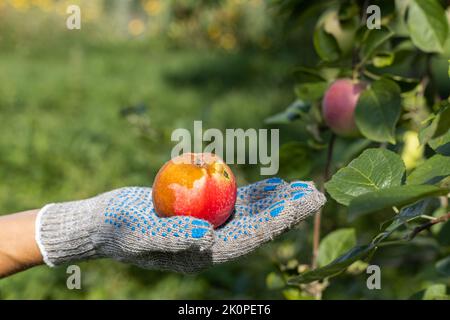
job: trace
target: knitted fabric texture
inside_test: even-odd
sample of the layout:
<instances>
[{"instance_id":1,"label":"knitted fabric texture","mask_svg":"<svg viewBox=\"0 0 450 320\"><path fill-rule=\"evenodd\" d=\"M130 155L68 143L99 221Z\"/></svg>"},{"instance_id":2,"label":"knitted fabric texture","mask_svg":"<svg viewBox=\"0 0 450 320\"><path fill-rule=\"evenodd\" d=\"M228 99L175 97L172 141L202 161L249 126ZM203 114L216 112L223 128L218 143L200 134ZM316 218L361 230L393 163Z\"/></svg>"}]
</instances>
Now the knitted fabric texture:
<instances>
[{"instance_id":1,"label":"knitted fabric texture","mask_svg":"<svg viewBox=\"0 0 450 320\"><path fill-rule=\"evenodd\" d=\"M110 258L150 269L168 270L186 273L198 272L213 265L235 259L250 252L284 232L318 211L325 203L325 196L318 191L312 183L297 181L289 183L277 178L271 178L239 188L234 213L224 225L214 230L208 222L193 217L181 216L166 218L158 217L153 207L150 188L132 187L119 189L85 200L46 205L39 213L36 222L36 240L47 265L51 266L95 258Z\"/></svg>"}]
</instances>

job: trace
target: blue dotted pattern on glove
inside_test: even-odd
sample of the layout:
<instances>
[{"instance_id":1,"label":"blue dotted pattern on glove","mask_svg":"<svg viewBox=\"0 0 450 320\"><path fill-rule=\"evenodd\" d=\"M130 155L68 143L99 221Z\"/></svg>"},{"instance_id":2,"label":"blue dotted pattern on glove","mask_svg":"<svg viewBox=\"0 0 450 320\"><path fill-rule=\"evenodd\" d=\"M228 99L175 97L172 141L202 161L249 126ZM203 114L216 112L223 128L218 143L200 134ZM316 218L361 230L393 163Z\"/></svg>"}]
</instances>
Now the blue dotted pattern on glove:
<instances>
[{"instance_id":1,"label":"blue dotted pattern on glove","mask_svg":"<svg viewBox=\"0 0 450 320\"><path fill-rule=\"evenodd\" d=\"M300 182L296 182L289 184L278 178L270 178L245 187L239 188L237 197L240 201L237 202L234 218L225 225L217 230L218 238L226 242L232 240L236 240L242 237L246 237L250 236L258 230L264 224L275 218L281 214L285 208L288 202L297 202L306 194L312 191L311 186L306 183Z\"/></svg>"},{"instance_id":2,"label":"blue dotted pattern on glove","mask_svg":"<svg viewBox=\"0 0 450 320\"><path fill-rule=\"evenodd\" d=\"M134 232L138 232L150 236L160 236L165 237L169 236L191 238L201 238L208 232L209 223L200 219L184 216L178 216L167 218L161 218L157 216L153 206L150 188L126 188L120 191L118 195L110 200L104 213L105 218L104 222L113 226L118 229L123 228L127 228Z\"/></svg>"}]
</instances>

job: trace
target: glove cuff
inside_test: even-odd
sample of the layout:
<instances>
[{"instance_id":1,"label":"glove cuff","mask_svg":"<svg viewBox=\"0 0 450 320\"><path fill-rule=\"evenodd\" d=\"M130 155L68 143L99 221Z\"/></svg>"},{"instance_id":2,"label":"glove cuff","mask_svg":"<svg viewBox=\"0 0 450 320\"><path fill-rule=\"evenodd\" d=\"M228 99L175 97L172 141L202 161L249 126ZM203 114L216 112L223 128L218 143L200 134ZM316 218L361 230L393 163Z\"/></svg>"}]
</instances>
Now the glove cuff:
<instances>
[{"instance_id":1,"label":"glove cuff","mask_svg":"<svg viewBox=\"0 0 450 320\"><path fill-rule=\"evenodd\" d=\"M48 204L39 211L36 221L36 230L35 237L44 261L48 266L53 267L60 264L93 258L97 256L95 249L94 244L90 238L89 229L91 215L87 212L83 210L73 210L71 203L60 203L58 204Z\"/></svg>"}]
</instances>

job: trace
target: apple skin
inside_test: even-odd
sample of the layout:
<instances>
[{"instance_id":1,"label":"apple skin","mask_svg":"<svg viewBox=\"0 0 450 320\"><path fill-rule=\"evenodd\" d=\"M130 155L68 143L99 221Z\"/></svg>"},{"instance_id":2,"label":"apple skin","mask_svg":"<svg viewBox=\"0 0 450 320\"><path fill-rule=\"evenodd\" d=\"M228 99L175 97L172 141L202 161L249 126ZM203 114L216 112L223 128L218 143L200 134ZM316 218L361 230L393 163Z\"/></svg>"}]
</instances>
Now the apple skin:
<instances>
[{"instance_id":1,"label":"apple skin","mask_svg":"<svg viewBox=\"0 0 450 320\"><path fill-rule=\"evenodd\" d=\"M153 202L155 210L158 216L162 217L181 216L190 216L205 220L212 224L215 229L221 225L229 218L233 211L236 199L237 187L235 178L231 170L220 157L210 153L185 153L165 163L156 175L153 186L152 193Z\"/></svg>"},{"instance_id":2,"label":"apple skin","mask_svg":"<svg viewBox=\"0 0 450 320\"><path fill-rule=\"evenodd\" d=\"M332 83L325 94L322 103L322 110L325 123L329 126L332 131L337 134L343 136L355 136L359 135L359 131L356 125L354 117L354 111L360 94L368 85L364 82L356 82L347 78L339 79Z\"/></svg>"}]
</instances>

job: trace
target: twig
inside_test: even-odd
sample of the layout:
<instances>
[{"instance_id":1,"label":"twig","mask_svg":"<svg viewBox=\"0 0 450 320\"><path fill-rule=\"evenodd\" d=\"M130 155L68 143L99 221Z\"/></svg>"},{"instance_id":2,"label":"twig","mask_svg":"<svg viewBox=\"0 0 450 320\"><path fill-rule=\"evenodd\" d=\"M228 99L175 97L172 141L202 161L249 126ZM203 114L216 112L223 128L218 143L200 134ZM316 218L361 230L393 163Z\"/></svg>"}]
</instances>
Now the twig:
<instances>
[{"instance_id":1,"label":"twig","mask_svg":"<svg viewBox=\"0 0 450 320\"><path fill-rule=\"evenodd\" d=\"M318 252L320 241L320 235L321 217L322 209L315 216L314 222L313 239L313 250L312 261L311 265L313 269L317 267L317 260ZM331 164L333 153L334 145L336 137L334 134L332 134L328 145L327 154L327 158L325 167L324 172L324 180L320 188L323 193L325 191L324 186L325 181L328 181L330 177L330 172Z\"/></svg>"},{"instance_id":2,"label":"twig","mask_svg":"<svg viewBox=\"0 0 450 320\"><path fill-rule=\"evenodd\" d=\"M440 223L450 220L450 212L446 214L427 222L415 228L414 229L408 237L408 240L412 240L414 238L421 232L428 229L434 225Z\"/></svg>"},{"instance_id":3,"label":"twig","mask_svg":"<svg viewBox=\"0 0 450 320\"><path fill-rule=\"evenodd\" d=\"M332 134L330 138L330 139L327 152L327 160L325 168L324 175L325 181L327 181L330 177L331 161L332 161L334 145L336 139L336 135L334 134Z\"/></svg>"},{"instance_id":4,"label":"twig","mask_svg":"<svg viewBox=\"0 0 450 320\"><path fill-rule=\"evenodd\" d=\"M364 62L366 61L360 61L359 56L359 49L356 45L353 49L352 54L352 79L356 82L357 78L361 76L361 72L364 68ZM365 0L361 9L360 14L360 26L361 26L367 23L367 9L370 3L370 1L369 0Z\"/></svg>"},{"instance_id":5,"label":"twig","mask_svg":"<svg viewBox=\"0 0 450 320\"><path fill-rule=\"evenodd\" d=\"M320 234L321 216L322 210L320 210L315 216L314 220L313 241L313 252L312 261L311 266L312 264L312 269L315 269L317 266L317 260L318 252L320 241Z\"/></svg>"},{"instance_id":6,"label":"twig","mask_svg":"<svg viewBox=\"0 0 450 320\"><path fill-rule=\"evenodd\" d=\"M366 77L373 79L371 80L377 80L381 78L382 76L376 74L371 72L366 69L365 70L364 68L363 73Z\"/></svg>"},{"instance_id":7,"label":"twig","mask_svg":"<svg viewBox=\"0 0 450 320\"><path fill-rule=\"evenodd\" d=\"M403 245L408 241L402 240L395 240L391 241L388 241L382 242L376 245L376 247L382 247L396 245Z\"/></svg>"},{"instance_id":8,"label":"twig","mask_svg":"<svg viewBox=\"0 0 450 320\"><path fill-rule=\"evenodd\" d=\"M361 17L361 25L366 23L367 21L367 9L369 5L370 0L365 0L363 5L361 15L360 13Z\"/></svg>"}]
</instances>

